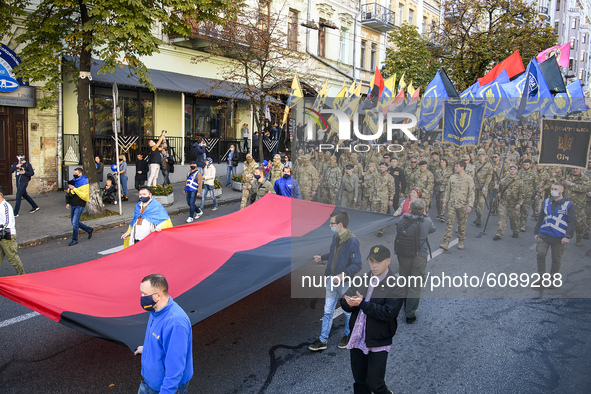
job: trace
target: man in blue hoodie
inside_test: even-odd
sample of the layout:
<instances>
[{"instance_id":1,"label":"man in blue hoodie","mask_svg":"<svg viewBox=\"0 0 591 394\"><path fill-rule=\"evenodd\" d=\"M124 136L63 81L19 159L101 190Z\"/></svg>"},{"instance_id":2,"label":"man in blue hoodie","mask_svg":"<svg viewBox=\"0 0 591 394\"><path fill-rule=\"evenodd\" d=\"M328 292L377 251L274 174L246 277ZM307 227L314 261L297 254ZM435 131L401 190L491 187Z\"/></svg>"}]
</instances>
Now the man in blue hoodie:
<instances>
[{"instance_id":1,"label":"man in blue hoodie","mask_svg":"<svg viewBox=\"0 0 591 394\"><path fill-rule=\"evenodd\" d=\"M326 294L321 334L318 340L307 347L312 351L327 350L327 342L331 329L335 307L338 301L348 290L350 281L346 277L351 277L360 271L362 265L360 251L359 242L353 233L347 229L350 219L347 211L340 211L332 214L330 218L330 228L335 234L328 254L314 256L315 261L327 260L325 275L328 279L326 286ZM345 326L344 335L338 345L339 348L346 349L350 338L350 332L349 321L352 313L345 312Z\"/></svg>"},{"instance_id":2,"label":"man in blue hoodie","mask_svg":"<svg viewBox=\"0 0 591 394\"><path fill-rule=\"evenodd\" d=\"M168 294L168 284L166 278L159 274L151 274L142 279L140 290L142 295L140 301L143 309L150 312L148 323L143 346L139 346L134 355L141 354L141 374L143 379L140 385L138 394L150 394L154 393L167 394L186 394L188 390L188 384L193 375L192 338L192 329L190 321L186 313Z\"/></svg>"}]
</instances>

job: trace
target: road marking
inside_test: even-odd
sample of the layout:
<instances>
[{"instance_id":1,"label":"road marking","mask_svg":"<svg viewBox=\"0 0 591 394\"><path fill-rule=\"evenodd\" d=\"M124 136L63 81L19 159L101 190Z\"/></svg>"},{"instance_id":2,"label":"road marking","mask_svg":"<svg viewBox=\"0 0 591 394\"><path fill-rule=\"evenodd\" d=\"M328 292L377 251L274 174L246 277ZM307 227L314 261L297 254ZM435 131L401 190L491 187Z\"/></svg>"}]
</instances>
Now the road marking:
<instances>
[{"instance_id":1,"label":"road marking","mask_svg":"<svg viewBox=\"0 0 591 394\"><path fill-rule=\"evenodd\" d=\"M121 246L113 247L113 248L98 252L98 254L102 255L106 255L118 252L119 251L123 250L123 245L119 245Z\"/></svg>"},{"instance_id":2,"label":"road marking","mask_svg":"<svg viewBox=\"0 0 591 394\"><path fill-rule=\"evenodd\" d=\"M32 312L17 317L0 322L0 328L6 327L29 319L41 315L37 312Z\"/></svg>"}]
</instances>

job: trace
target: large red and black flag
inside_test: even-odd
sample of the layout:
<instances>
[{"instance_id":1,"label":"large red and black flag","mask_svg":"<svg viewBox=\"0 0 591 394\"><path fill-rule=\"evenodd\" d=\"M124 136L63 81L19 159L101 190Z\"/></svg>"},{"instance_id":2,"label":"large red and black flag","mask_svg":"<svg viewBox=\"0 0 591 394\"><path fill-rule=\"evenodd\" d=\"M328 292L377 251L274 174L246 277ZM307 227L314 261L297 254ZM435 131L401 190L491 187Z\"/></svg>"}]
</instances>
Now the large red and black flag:
<instances>
[{"instance_id":1,"label":"large red and black flag","mask_svg":"<svg viewBox=\"0 0 591 394\"><path fill-rule=\"evenodd\" d=\"M327 252L332 238L328 223L331 213L339 207L294 199L269 194L244 210L214 219L167 229L159 233L153 233L140 243L117 253L78 265L43 272L0 278L0 294L69 327L88 334L124 344L133 350L142 343L149 314L141 310L139 286L141 279L151 273L162 273L169 282L170 294L187 313L193 325L307 263L313 255ZM395 220L392 216L351 209L347 209L351 217L349 228L359 237L392 224Z\"/></svg>"}]
</instances>

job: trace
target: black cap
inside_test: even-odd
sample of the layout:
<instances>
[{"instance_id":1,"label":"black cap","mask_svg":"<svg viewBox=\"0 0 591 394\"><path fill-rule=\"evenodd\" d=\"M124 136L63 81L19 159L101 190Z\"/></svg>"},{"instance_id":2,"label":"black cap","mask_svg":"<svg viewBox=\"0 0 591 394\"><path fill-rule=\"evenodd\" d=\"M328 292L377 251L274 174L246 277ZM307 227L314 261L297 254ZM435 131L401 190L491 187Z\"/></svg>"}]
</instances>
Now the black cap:
<instances>
[{"instance_id":1,"label":"black cap","mask_svg":"<svg viewBox=\"0 0 591 394\"><path fill-rule=\"evenodd\" d=\"M419 162L419 166L423 165L427 165L427 161L423 160Z\"/></svg>"},{"instance_id":2,"label":"black cap","mask_svg":"<svg viewBox=\"0 0 591 394\"><path fill-rule=\"evenodd\" d=\"M24 156L24 153L22 152L17 152L17 156Z\"/></svg>"},{"instance_id":3,"label":"black cap","mask_svg":"<svg viewBox=\"0 0 591 394\"><path fill-rule=\"evenodd\" d=\"M386 247L382 245L377 245L370 248L370 252L367 258L367 259L372 258L380 262L386 259L391 257L391 255L390 250Z\"/></svg>"},{"instance_id":4,"label":"black cap","mask_svg":"<svg viewBox=\"0 0 591 394\"><path fill-rule=\"evenodd\" d=\"M191 161L190 163L191 165L195 164L196 166L197 162L195 161Z\"/></svg>"}]
</instances>

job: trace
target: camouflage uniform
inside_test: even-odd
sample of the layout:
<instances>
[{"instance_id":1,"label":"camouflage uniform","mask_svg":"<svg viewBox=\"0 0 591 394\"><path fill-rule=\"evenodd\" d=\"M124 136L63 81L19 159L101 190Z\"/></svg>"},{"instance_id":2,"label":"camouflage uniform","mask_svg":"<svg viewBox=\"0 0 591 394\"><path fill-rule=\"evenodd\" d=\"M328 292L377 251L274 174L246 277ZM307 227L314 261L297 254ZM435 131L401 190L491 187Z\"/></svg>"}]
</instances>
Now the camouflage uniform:
<instances>
[{"instance_id":1,"label":"camouflage uniform","mask_svg":"<svg viewBox=\"0 0 591 394\"><path fill-rule=\"evenodd\" d=\"M514 163L515 164L519 163L520 157L520 156L519 152L515 151L511 152L510 150L507 154L506 160L506 164Z\"/></svg>"},{"instance_id":2,"label":"camouflage uniform","mask_svg":"<svg viewBox=\"0 0 591 394\"><path fill-rule=\"evenodd\" d=\"M536 185L538 182L537 171L531 167L528 171L524 169L519 170L518 175L521 179L523 183L524 191L524 199L523 203L520 208L520 231L525 232L529 213L530 206L534 203L534 199L537 194L536 191Z\"/></svg>"},{"instance_id":3,"label":"camouflage uniform","mask_svg":"<svg viewBox=\"0 0 591 394\"><path fill-rule=\"evenodd\" d=\"M474 180L466 173L462 176L455 174L450 177L447 184L443 201L447 208L447 218L446 229L441 247L447 250L453 231L454 224L457 218L458 226L457 230L459 242L458 247L463 250L463 243L465 239L465 233L467 216L466 209L473 206L474 202Z\"/></svg>"},{"instance_id":4,"label":"camouflage uniform","mask_svg":"<svg viewBox=\"0 0 591 394\"><path fill-rule=\"evenodd\" d=\"M343 154L339 157L338 164L341 169L344 169L348 163L349 164L351 161L351 157L352 153L348 150L345 150Z\"/></svg>"},{"instance_id":5,"label":"camouflage uniform","mask_svg":"<svg viewBox=\"0 0 591 394\"><path fill-rule=\"evenodd\" d=\"M591 180L581 173L577 176L570 174L565 178L565 183L572 182L572 185L565 185L564 195L573 202L575 209L577 222L576 223L576 246L582 246L582 236L590 230L587 228L586 207L587 193L590 189L591 185Z\"/></svg>"},{"instance_id":6,"label":"camouflage uniform","mask_svg":"<svg viewBox=\"0 0 591 394\"><path fill-rule=\"evenodd\" d=\"M371 173L368 169L363 178L362 187L362 192L363 194L361 202L361 210L367 210L367 208L372 206L369 199L373 194L373 188L377 178L379 175L375 169L375 165L371 164L374 166L374 170Z\"/></svg>"},{"instance_id":7,"label":"camouflage uniform","mask_svg":"<svg viewBox=\"0 0 591 394\"><path fill-rule=\"evenodd\" d=\"M418 165L414 168L413 169L410 165L406 168L404 172L406 181L406 190L404 191L405 195L408 195L411 189L415 187L416 187L417 179L416 181L417 176L420 171Z\"/></svg>"},{"instance_id":8,"label":"camouflage uniform","mask_svg":"<svg viewBox=\"0 0 591 394\"><path fill-rule=\"evenodd\" d=\"M359 200L359 180L358 176L354 173L350 175L348 173L344 173L346 174L342 177L341 184L339 191L339 199L341 206L346 207L355 208L357 203L353 200Z\"/></svg>"},{"instance_id":9,"label":"camouflage uniform","mask_svg":"<svg viewBox=\"0 0 591 394\"><path fill-rule=\"evenodd\" d=\"M283 176L283 170L284 166L281 162L280 160L281 160L279 155L275 155L274 158L273 162L271 164L271 172L269 181L270 181L273 186L275 182L275 181Z\"/></svg>"},{"instance_id":10,"label":"camouflage uniform","mask_svg":"<svg viewBox=\"0 0 591 394\"><path fill-rule=\"evenodd\" d=\"M250 185L254 179L254 171L258 166L257 162L252 159L252 157L249 153L246 157L248 159L244 162L244 166L242 174L242 197L241 202L240 209L243 209L247 204L250 192L247 185ZM248 161L249 157L251 160L250 164Z\"/></svg>"},{"instance_id":11,"label":"camouflage uniform","mask_svg":"<svg viewBox=\"0 0 591 394\"><path fill-rule=\"evenodd\" d=\"M486 160L483 164L477 163L475 173L474 179L475 185L475 209L477 217L474 222L479 226L481 225L481 218L484 212L485 200L486 196L483 194L482 189L488 187L491 181L493 172L493 168L491 164Z\"/></svg>"},{"instance_id":12,"label":"camouflage uniform","mask_svg":"<svg viewBox=\"0 0 591 394\"><path fill-rule=\"evenodd\" d=\"M312 194L316 192L319 184L319 179L317 170L311 165L309 159L309 155L306 154L302 160L302 164L298 172L298 181L300 189L301 196L302 200L313 201L314 197Z\"/></svg>"},{"instance_id":13,"label":"camouflage uniform","mask_svg":"<svg viewBox=\"0 0 591 394\"><path fill-rule=\"evenodd\" d=\"M498 205L499 197L497 192L495 196L495 188L494 188L498 181L499 181L499 177L501 173L502 161L497 162L499 163L491 163L492 169L492 175L491 180L488 187L489 197L489 201L491 201L491 205L490 209L492 213L496 213L498 209ZM493 202L492 200L493 196L495 197ZM503 177L507 174L504 172Z\"/></svg>"},{"instance_id":14,"label":"camouflage uniform","mask_svg":"<svg viewBox=\"0 0 591 394\"><path fill-rule=\"evenodd\" d=\"M252 201L256 201L263 197L268 193L276 194L275 193L272 183L269 181L258 182L260 180L254 179L250 185L251 187L249 191L249 196L248 205L250 205Z\"/></svg>"},{"instance_id":15,"label":"camouflage uniform","mask_svg":"<svg viewBox=\"0 0 591 394\"><path fill-rule=\"evenodd\" d=\"M321 199L322 203L335 205L337 193L340 186L342 174L341 168L336 165L336 161L332 159L330 166L326 168L322 176L321 183Z\"/></svg>"},{"instance_id":16,"label":"camouflage uniform","mask_svg":"<svg viewBox=\"0 0 591 394\"><path fill-rule=\"evenodd\" d=\"M437 218L441 219L445 217L445 211L443 208L444 198L446 189L449 179L453 173L452 169L448 167L444 169L440 167L435 171L434 176L434 192L436 200L437 206Z\"/></svg>"},{"instance_id":17,"label":"camouflage uniform","mask_svg":"<svg viewBox=\"0 0 591 394\"><path fill-rule=\"evenodd\" d=\"M385 173L378 172L378 176L376 178L372 192L371 210L375 212L386 214L388 211L389 203L393 198L395 194L395 180L386 170ZM378 231L378 236L383 235L384 229Z\"/></svg>"},{"instance_id":18,"label":"camouflage uniform","mask_svg":"<svg viewBox=\"0 0 591 394\"><path fill-rule=\"evenodd\" d=\"M538 218L543 205L543 201L550 196L550 190L552 182L550 180L550 176L547 171L543 170L543 166L539 166L536 170L537 171L537 175L536 194L538 198L534 200L533 209L533 217ZM542 171L539 170L541 167Z\"/></svg>"},{"instance_id":19,"label":"camouflage uniform","mask_svg":"<svg viewBox=\"0 0 591 394\"><path fill-rule=\"evenodd\" d=\"M415 187L419 188L422 193L422 197L426 204L427 209L429 208L432 196L433 196L434 180L434 175L427 169L421 173L420 169L419 172L415 178Z\"/></svg>"},{"instance_id":20,"label":"camouflage uniform","mask_svg":"<svg viewBox=\"0 0 591 394\"><path fill-rule=\"evenodd\" d=\"M447 167L453 170L458 160L451 154L447 155L447 153L443 158L447 159L448 165Z\"/></svg>"},{"instance_id":21,"label":"camouflage uniform","mask_svg":"<svg viewBox=\"0 0 591 394\"><path fill-rule=\"evenodd\" d=\"M499 202L498 209L498 224L495 238L498 239L503 236L506 229L507 221L508 217L510 220L510 226L514 237L518 236L520 221L520 211L514 208L518 205L522 205L524 198L523 182L517 175L513 176L508 175L501 180L498 191Z\"/></svg>"}]
</instances>

